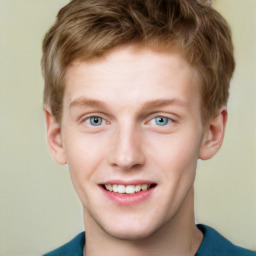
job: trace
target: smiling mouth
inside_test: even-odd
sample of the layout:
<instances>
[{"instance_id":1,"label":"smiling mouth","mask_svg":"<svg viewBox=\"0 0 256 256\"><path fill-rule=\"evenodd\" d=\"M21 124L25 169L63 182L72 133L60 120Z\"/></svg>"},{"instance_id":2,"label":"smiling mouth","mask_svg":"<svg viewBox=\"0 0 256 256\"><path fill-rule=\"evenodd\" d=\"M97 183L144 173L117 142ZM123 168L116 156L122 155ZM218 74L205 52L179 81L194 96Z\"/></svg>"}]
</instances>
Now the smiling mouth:
<instances>
[{"instance_id":1,"label":"smiling mouth","mask_svg":"<svg viewBox=\"0 0 256 256\"><path fill-rule=\"evenodd\" d=\"M104 184L106 185L103 185L103 188L108 191L120 194L133 194L138 193L142 191L150 190L152 188L156 186L156 184L146 184L128 185L108 184Z\"/></svg>"}]
</instances>

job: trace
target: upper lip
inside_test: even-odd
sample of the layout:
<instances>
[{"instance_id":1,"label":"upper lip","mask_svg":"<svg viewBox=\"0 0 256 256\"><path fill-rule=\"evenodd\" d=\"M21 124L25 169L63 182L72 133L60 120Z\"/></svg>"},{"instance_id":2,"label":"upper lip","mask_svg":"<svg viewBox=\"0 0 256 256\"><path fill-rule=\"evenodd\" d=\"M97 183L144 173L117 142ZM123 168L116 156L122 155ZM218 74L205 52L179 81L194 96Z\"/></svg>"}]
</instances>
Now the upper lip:
<instances>
[{"instance_id":1,"label":"upper lip","mask_svg":"<svg viewBox=\"0 0 256 256\"><path fill-rule=\"evenodd\" d=\"M100 185L104 185L108 184L113 185L117 184L120 185L133 185L146 184L153 185L151 184L155 184L157 183L149 180L109 180L107 181L106 181L102 183L100 183Z\"/></svg>"}]
</instances>

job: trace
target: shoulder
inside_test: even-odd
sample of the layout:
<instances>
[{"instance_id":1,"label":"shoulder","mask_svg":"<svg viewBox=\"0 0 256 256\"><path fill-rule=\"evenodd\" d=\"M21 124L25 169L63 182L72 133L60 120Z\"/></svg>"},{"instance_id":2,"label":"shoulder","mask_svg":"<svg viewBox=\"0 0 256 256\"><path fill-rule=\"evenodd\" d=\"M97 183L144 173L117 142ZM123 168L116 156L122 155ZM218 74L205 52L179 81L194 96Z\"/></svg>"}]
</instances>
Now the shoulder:
<instances>
[{"instance_id":1,"label":"shoulder","mask_svg":"<svg viewBox=\"0 0 256 256\"><path fill-rule=\"evenodd\" d=\"M256 256L256 252L251 251L240 247L235 245L221 235L215 230L212 228L205 225L200 224L196 226L201 230L204 235L204 237L200 247L196 255L197 256Z\"/></svg>"},{"instance_id":2,"label":"shoulder","mask_svg":"<svg viewBox=\"0 0 256 256\"><path fill-rule=\"evenodd\" d=\"M64 256L62 255L69 256L82 256L83 254L83 249L85 242L85 232L82 232L69 242L58 248L48 253L43 255L44 256Z\"/></svg>"}]
</instances>

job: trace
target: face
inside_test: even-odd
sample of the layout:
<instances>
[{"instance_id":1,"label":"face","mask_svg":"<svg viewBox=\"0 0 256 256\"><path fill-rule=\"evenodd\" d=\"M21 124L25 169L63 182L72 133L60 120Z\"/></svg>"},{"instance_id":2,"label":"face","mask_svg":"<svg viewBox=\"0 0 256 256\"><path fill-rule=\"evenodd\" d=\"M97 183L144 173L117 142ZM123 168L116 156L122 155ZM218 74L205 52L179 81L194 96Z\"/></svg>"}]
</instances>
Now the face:
<instances>
[{"instance_id":1,"label":"face","mask_svg":"<svg viewBox=\"0 0 256 256\"><path fill-rule=\"evenodd\" d=\"M65 81L66 88L63 103L63 117L59 132L59 144L55 154L55 159L60 163L68 163L73 184L84 208L84 214L85 226L111 236L126 239L137 239L146 237L150 235L164 227L172 225L177 218L184 215L192 210L188 198L192 190L196 169L197 160L202 149L202 141L204 133L201 119L200 98L197 75L194 69L190 67L176 49L166 52L157 51L152 49L142 49L131 46L114 50L106 56L93 61L83 62L74 62L67 71Z\"/></svg>"}]
</instances>

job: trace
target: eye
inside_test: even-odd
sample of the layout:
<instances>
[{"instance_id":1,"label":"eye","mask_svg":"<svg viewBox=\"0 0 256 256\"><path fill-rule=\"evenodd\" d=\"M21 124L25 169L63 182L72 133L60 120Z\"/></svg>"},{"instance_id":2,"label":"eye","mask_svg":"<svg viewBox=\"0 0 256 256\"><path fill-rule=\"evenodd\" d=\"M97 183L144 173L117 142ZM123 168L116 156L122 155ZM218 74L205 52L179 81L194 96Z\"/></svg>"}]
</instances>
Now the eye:
<instances>
[{"instance_id":1,"label":"eye","mask_svg":"<svg viewBox=\"0 0 256 256\"><path fill-rule=\"evenodd\" d=\"M156 116L158 117L153 118L151 121L151 123L159 126L164 126L172 122L172 120L166 117Z\"/></svg>"},{"instance_id":2,"label":"eye","mask_svg":"<svg viewBox=\"0 0 256 256\"><path fill-rule=\"evenodd\" d=\"M93 116L86 119L86 124L90 126L99 126L105 123L105 120L103 118L95 116Z\"/></svg>"}]
</instances>

